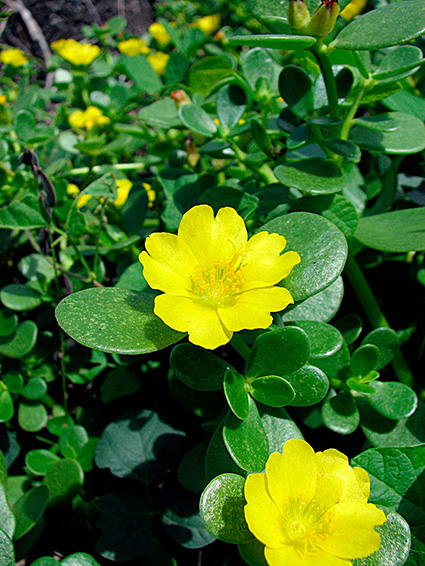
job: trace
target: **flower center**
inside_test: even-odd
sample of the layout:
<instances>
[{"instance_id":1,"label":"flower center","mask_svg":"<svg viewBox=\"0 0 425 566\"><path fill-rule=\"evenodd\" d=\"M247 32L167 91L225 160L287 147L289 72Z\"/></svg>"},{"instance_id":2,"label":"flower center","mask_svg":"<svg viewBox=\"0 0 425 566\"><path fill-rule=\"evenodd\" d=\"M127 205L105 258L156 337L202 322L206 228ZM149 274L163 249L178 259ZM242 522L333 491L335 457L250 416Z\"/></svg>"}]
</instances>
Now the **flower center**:
<instances>
[{"instance_id":1,"label":"flower center","mask_svg":"<svg viewBox=\"0 0 425 566\"><path fill-rule=\"evenodd\" d=\"M197 265L191 277L192 285L192 290L203 300L208 301L211 305L216 307L231 302L240 291L242 280L242 262L240 256L235 256L232 260L228 261L223 259L218 259L213 261L209 261L203 266Z\"/></svg>"},{"instance_id":2,"label":"flower center","mask_svg":"<svg viewBox=\"0 0 425 566\"><path fill-rule=\"evenodd\" d=\"M329 513L325 516L326 509L314 500L308 503L300 499L291 499L286 509L282 514L283 524L282 533L284 537L284 544L293 546L295 551L300 554L308 554L313 553L319 549L322 542L328 538L332 530L331 520Z\"/></svg>"}]
</instances>

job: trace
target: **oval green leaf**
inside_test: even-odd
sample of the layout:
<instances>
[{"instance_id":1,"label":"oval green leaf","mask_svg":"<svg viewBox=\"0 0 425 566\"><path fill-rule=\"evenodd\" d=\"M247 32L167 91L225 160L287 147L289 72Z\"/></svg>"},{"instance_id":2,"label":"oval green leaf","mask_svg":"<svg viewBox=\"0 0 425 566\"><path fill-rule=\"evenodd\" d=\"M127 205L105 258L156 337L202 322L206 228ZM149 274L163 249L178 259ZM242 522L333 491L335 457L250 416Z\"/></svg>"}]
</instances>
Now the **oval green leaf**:
<instances>
[{"instance_id":1,"label":"oval green leaf","mask_svg":"<svg viewBox=\"0 0 425 566\"><path fill-rule=\"evenodd\" d=\"M333 162L318 158L313 158L309 159L303 159L294 163L289 163L277 166L274 170L274 174L281 183L292 188L296 188L305 193L323 195L341 192L346 183L345 176L337 165Z\"/></svg>"},{"instance_id":2,"label":"oval green leaf","mask_svg":"<svg viewBox=\"0 0 425 566\"><path fill-rule=\"evenodd\" d=\"M213 137L217 130L217 125L210 116L200 107L195 104L188 104L180 107L178 115L183 124L190 130L205 137Z\"/></svg>"},{"instance_id":3,"label":"oval green leaf","mask_svg":"<svg viewBox=\"0 0 425 566\"><path fill-rule=\"evenodd\" d=\"M228 40L230 45L240 45L254 47L269 48L283 50L292 50L305 49L316 43L317 39L310 36L287 35L279 34L248 35L237 35L233 36Z\"/></svg>"},{"instance_id":4,"label":"oval green leaf","mask_svg":"<svg viewBox=\"0 0 425 566\"><path fill-rule=\"evenodd\" d=\"M250 393L254 399L268 406L278 408L291 404L295 397L295 392L291 384L284 378L277 376L265 376L254 379L250 384L251 388Z\"/></svg>"},{"instance_id":5,"label":"oval green leaf","mask_svg":"<svg viewBox=\"0 0 425 566\"><path fill-rule=\"evenodd\" d=\"M47 469L44 479L44 483L47 487L49 491L49 506L55 506L64 504L70 501L82 488L84 481L84 473L80 465L76 460L65 458L57 461Z\"/></svg>"},{"instance_id":6,"label":"oval green leaf","mask_svg":"<svg viewBox=\"0 0 425 566\"><path fill-rule=\"evenodd\" d=\"M26 320L21 324L19 325L15 333L10 336L0 338L0 354L13 359L19 359L29 354L36 344L38 333L38 328L35 322L31 320Z\"/></svg>"},{"instance_id":7,"label":"oval green leaf","mask_svg":"<svg viewBox=\"0 0 425 566\"><path fill-rule=\"evenodd\" d=\"M49 496L49 492L46 486L41 485L37 487L32 488L19 498L13 506L12 510L16 520L16 525L14 537L15 539L19 539L30 531L42 517L47 506Z\"/></svg>"},{"instance_id":8,"label":"oval green leaf","mask_svg":"<svg viewBox=\"0 0 425 566\"><path fill-rule=\"evenodd\" d=\"M325 373L320 369L314 366L306 365L297 371L285 377L292 386L295 391L295 398L291 403L292 406L303 407L313 405L324 399L329 389L329 380Z\"/></svg>"},{"instance_id":9,"label":"oval green leaf","mask_svg":"<svg viewBox=\"0 0 425 566\"><path fill-rule=\"evenodd\" d=\"M396 420L408 418L416 411L418 404L418 399L416 394L411 388L404 384L397 382L385 382L375 381L371 386L375 391L375 393L366 397L367 400L375 410L384 416L390 419Z\"/></svg>"},{"instance_id":10,"label":"oval green leaf","mask_svg":"<svg viewBox=\"0 0 425 566\"><path fill-rule=\"evenodd\" d=\"M223 388L229 406L235 416L242 420L247 418L249 414L249 396L245 386L245 377L233 370L227 370L224 377Z\"/></svg>"},{"instance_id":11,"label":"oval green leaf","mask_svg":"<svg viewBox=\"0 0 425 566\"><path fill-rule=\"evenodd\" d=\"M355 431L360 421L360 415L355 401L350 393L343 391L330 398L323 404L321 413L324 424L331 430L343 435L350 434Z\"/></svg>"}]
</instances>

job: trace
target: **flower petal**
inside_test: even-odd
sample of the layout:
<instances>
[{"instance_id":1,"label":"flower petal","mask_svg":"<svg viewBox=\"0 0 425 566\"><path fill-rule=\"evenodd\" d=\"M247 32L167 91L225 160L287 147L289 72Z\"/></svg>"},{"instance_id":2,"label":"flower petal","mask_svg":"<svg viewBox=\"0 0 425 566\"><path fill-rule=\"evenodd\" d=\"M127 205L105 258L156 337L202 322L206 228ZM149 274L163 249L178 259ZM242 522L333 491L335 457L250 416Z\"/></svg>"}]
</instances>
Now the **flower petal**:
<instances>
[{"instance_id":1,"label":"flower petal","mask_svg":"<svg viewBox=\"0 0 425 566\"><path fill-rule=\"evenodd\" d=\"M268 287L270 288L253 289L237 295L236 302L232 305L218 307L218 313L224 325L231 331L235 332L246 329L268 328L272 322L271 312L277 312L282 310L294 301L289 291L282 287Z\"/></svg>"},{"instance_id":2,"label":"flower petal","mask_svg":"<svg viewBox=\"0 0 425 566\"><path fill-rule=\"evenodd\" d=\"M202 261L206 257L210 257L211 239L211 235L214 218L214 213L212 208L207 205L200 205L192 208L184 214L180 223L177 236L182 241L192 250L198 261Z\"/></svg>"},{"instance_id":3,"label":"flower petal","mask_svg":"<svg viewBox=\"0 0 425 566\"><path fill-rule=\"evenodd\" d=\"M252 237L248 241L244 258L243 271L243 281L242 290L270 286L276 284L289 275L293 267L301 261L299 254L293 251L280 255L286 245L286 241L284 237L274 233L260 232Z\"/></svg>"},{"instance_id":4,"label":"flower petal","mask_svg":"<svg viewBox=\"0 0 425 566\"><path fill-rule=\"evenodd\" d=\"M323 542L321 546L326 551L339 557L352 559L365 557L371 554L380 548L381 543L379 534L375 531L374 527L383 524L386 520L385 514L373 504L364 503L358 500L350 500L341 502L330 509L324 516L324 521L328 516L332 529L328 539Z\"/></svg>"},{"instance_id":5,"label":"flower petal","mask_svg":"<svg viewBox=\"0 0 425 566\"><path fill-rule=\"evenodd\" d=\"M351 566L351 562L336 556L330 554L326 552L321 552L317 555L305 554L300 554L296 552L292 546L285 546L287 545L276 548L269 548L268 545L265 549L265 557L269 566Z\"/></svg>"},{"instance_id":6,"label":"flower petal","mask_svg":"<svg viewBox=\"0 0 425 566\"><path fill-rule=\"evenodd\" d=\"M315 499L327 509L347 498L359 500L366 504L367 498L365 495L364 486L359 485L356 474L350 466L347 457L336 449L330 449L316 454L317 464L317 486Z\"/></svg>"},{"instance_id":7,"label":"flower petal","mask_svg":"<svg viewBox=\"0 0 425 566\"><path fill-rule=\"evenodd\" d=\"M316 459L314 451L308 443L300 439L290 439L284 444L283 451L283 455L277 452L272 453L266 465L267 486L271 497L279 510L283 512L290 499L300 499L308 504L314 497L316 488Z\"/></svg>"},{"instance_id":8,"label":"flower petal","mask_svg":"<svg viewBox=\"0 0 425 566\"><path fill-rule=\"evenodd\" d=\"M357 480L359 486L361 490L366 498L366 502L369 498L370 494L370 477L367 471L360 467L352 468Z\"/></svg>"},{"instance_id":9,"label":"flower petal","mask_svg":"<svg viewBox=\"0 0 425 566\"><path fill-rule=\"evenodd\" d=\"M238 249L243 248L247 244L248 236L244 220L238 214L235 209L228 207L220 208L214 221L211 234L212 240L213 253L218 257L222 256L225 249L225 256L232 257Z\"/></svg>"},{"instance_id":10,"label":"flower petal","mask_svg":"<svg viewBox=\"0 0 425 566\"><path fill-rule=\"evenodd\" d=\"M280 514L267 492L266 485L266 478L265 474L249 474L244 487L245 498L247 502L245 506L245 516L249 529L259 541L268 546L274 548L280 546L282 538L280 532L282 526L282 522Z\"/></svg>"},{"instance_id":11,"label":"flower petal","mask_svg":"<svg viewBox=\"0 0 425 566\"><path fill-rule=\"evenodd\" d=\"M229 342L233 333L225 328L222 324L215 309L204 305L201 302L185 297L164 294L155 298L155 305L154 312L166 324L175 330L189 333L189 339L192 343L208 349L214 349Z\"/></svg>"}]
</instances>

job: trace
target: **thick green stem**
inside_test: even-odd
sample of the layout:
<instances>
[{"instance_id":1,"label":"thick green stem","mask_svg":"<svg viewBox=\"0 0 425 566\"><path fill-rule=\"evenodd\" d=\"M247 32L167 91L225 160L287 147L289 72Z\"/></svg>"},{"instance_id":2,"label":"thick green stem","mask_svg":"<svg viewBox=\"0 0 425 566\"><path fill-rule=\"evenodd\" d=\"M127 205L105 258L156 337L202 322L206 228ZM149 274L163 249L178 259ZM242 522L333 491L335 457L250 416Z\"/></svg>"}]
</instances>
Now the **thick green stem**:
<instances>
[{"instance_id":1,"label":"thick green stem","mask_svg":"<svg viewBox=\"0 0 425 566\"><path fill-rule=\"evenodd\" d=\"M355 101L351 107L347 115L341 128L340 138L343 140L347 140L352 126L352 122L359 107L362 99L364 95L366 88L366 84L363 82Z\"/></svg>"},{"instance_id":2,"label":"thick green stem","mask_svg":"<svg viewBox=\"0 0 425 566\"><path fill-rule=\"evenodd\" d=\"M372 291L363 274L357 262L354 257L349 256L345 270L347 276L353 289L362 305L371 325L375 328L385 327L390 329L390 325L382 312ZM399 349L394 356L392 363L394 371L399 381L413 387L415 383L414 378L401 351Z\"/></svg>"},{"instance_id":3,"label":"thick green stem","mask_svg":"<svg viewBox=\"0 0 425 566\"><path fill-rule=\"evenodd\" d=\"M324 46L322 42L318 42L317 46L313 51L313 52L317 59L323 76L328 100L329 109L329 113L332 118L339 119L340 116L337 87L330 60L326 52L326 46Z\"/></svg>"},{"instance_id":4,"label":"thick green stem","mask_svg":"<svg viewBox=\"0 0 425 566\"><path fill-rule=\"evenodd\" d=\"M247 361L251 354L251 350L249 347L237 333L235 333L232 338L230 342L230 343L237 352Z\"/></svg>"}]
</instances>

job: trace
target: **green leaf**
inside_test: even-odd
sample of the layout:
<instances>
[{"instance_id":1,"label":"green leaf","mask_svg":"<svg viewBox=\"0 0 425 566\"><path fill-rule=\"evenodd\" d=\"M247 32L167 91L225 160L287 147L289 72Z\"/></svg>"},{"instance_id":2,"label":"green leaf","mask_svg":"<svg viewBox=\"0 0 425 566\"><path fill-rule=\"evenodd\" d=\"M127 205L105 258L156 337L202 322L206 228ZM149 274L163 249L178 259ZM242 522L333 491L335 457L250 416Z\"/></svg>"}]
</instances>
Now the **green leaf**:
<instances>
[{"instance_id":1,"label":"green leaf","mask_svg":"<svg viewBox=\"0 0 425 566\"><path fill-rule=\"evenodd\" d=\"M296 394L290 382L280 376L270 376L258 377L250 382L250 393L255 400L271 407L279 408L290 404L294 399Z\"/></svg>"},{"instance_id":2,"label":"green leaf","mask_svg":"<svg viewBox=\"0 0 425 566\"><path fill-rule=\"evenodd\" d=\"M185 454L180 462L178 470L178 481L187 491L195 493L201 493L207 484L205 471L206 453L209 444L207 439L205 439L186 454Z\"/></svg>"},{"instance_id":3,"label":"green leaf","mask_svg":"<svg viewBox=\"0 0 425 566\"><path fill-rule=\"evenodd\" d=\"M404 384L397 382L385 382L375 381L371 386L375 391L375 393L366 397L367 400L373 408L385 417L396 420L409 418L415 412L418 406L418 399L416 394L411 388Z\"/></svg>"},{"instance_id":4,"label":"green leaf","mask_svg":"<svg viewBox=\"0 0 425 566\"><path fill-rule=\"evenodd\" d=\"M345 177L337 165L333 162L318 158L312 158L310 159L304 159L296 162L277 166L274 170L275 175L280 182L289 187L296 188L305 193L312 194L321 194L319 195L341 192L346 183Z\"/></svg>"},{"instance_id":5,"label":"green leaf","mask_svg":"<svg viewBox=\"0 0 425 566\"><path fill-rule=\"evenodd\" d=\"M0 528L0 558L2 566L15 566L15 561L14 548L11 540L9 536Z\"/></svg>"},{"instance_id":6,"label":"green leaf","mask_svg":"<svg viewBox=\"0 0 425 566\"><path fill-rule=\"evenodd\" d=\"M379 356L379 349L375 346L371 344L367 344L358 348L353 352L350 364L350 370L353 376L366 376L377 367Z\"/></svg>"},{"instance_id":7,"label":"green leaf","mask_svg":"<svg viewBox=\"0 0 425 566\"><path fill-rule=\"evenodd\" d=\"M0 388L0 422L8 422L13 416L15 411L14 406L13 399L9 391Z\"/></svg>"},{"instance_id":8,"label":"green leaf","mask_svg":"<svg viewBox=\"0 0 425 566\"><path fill-rule=\"evenodd\" d=\"M419 48L412 45L403 45L395 48L386 54L373 74L374 79L382 81L386 79L397 80L408 76L417 70L421 60L423 64L423 56L422 52Z\"/></svg>"},{"instance_id":9,"label":"green leaf","mask_svg":"<svg viewBox=\"0 0 425 566\"><path fill-rule=\"evenodd\" d=\"M2 451L0 449L0 486L5 486L7 482L8 477L7 468L7 463Z\"/></svg>"},{"instance_id":10,"label":"green leaf","mask_svg":"<svg viewBox=\"0 0 425 566\"><path fill-rule=\"evenodd\" d=\"M44 475L52 464L60 460L59 456L50 451L43 449L35 449L28 452L25 457L25 465L28 470L33 474L38 475Z\"/></svg>"},{"instance_id":11,"label":"green leaf","mask_svg":"<svg viewBox=\"0 0 425 566\"><path fill-rule=\"evenodd\" d=\"M29 379L27 383L21 392L22 396L26 399L34 401L39 400L47 393L47 385L44 379L35 377Z\"/></svg>"},{"instance_id":12,"label":"green leaf","mask_svg":"<svg viewBox=\"0 0 425 566\"><path fill-rule=\"evenodd\" d=\"M75 293L62 300L56 308L56 317L59 324L73 339L88 347L109 352L116 352L122 354L141 354L160 350L180 340L185 335L173 330L164 324L153 312L153 295L146 293L139 293L124 289L108 288L92 288Z\"/></svg>"},{"instance_id":13,"label":"green leaf","mask_svg":"<svg viewBox=\"0 0 425 566\"><path fill-rule=\"evenodd\" d=\"M141 381L134 373L126 368L118 368L111 371L102 383L100 389L101 399L104 404L108 403L114 400L137 392L141 387Z\"/></svg>"},{"instance_id":14,"label":"green leaf","mask_svg":"<svg viewBox=\"0 0 425 566\"><path fill-rule=\"evenodd\" d=\"M45 406L39 403L34 403L21 401L18 411L18 421L21 428L28 432L37 432L43 429L47 423L48 415Z\"/></svg>"},{"instance_id":15,"label":"green leaf","mask_svg":"<svg viewBox=\"0 0 425 566\"><path fill-rule=\"evenodd\" d=\"M13 359L17 359L22 358L32 351L36 343L38 334L38 328L35 322L31 320L26 320L18 326L16 331L12 336L0 337L0 354Z\"/></svg>"},{"instance_id":16,"label":"green leaf","mask_svg":"<svg viewBox=\"0 0 425 566\"><path fill-rule=\"evenodd\" d=\"M122 60L125 69L129 76L141 92L153 95L159 93L162 88L162 82L149 63L143 55L131 56L133 57L126 56L122 56Z\"/></svg>"},{"instance_id":17,"label":"green leaf","mask_svg":"<svg viewBox=\"0 0 425 566\"><path fill-rule=\"evenodd\" d=\"M355 236L361 243L373 249L390 252L399 252L420 251L425 249L425 207L400 210L362 218L356 231Z\"/></svg>"},{"instance_id":18,"label":"green leaf","mask_svg":"<svg viewBox=\"0 0 425 566\"><path fill-rule=\"evenodd\" d=\"M249 50L241 57L242 61L242 69L244 76L252 90L255 91L260 81L264 81L270 85L272 82L274 74L273 59L268 51L260 47L256 47L253 49Z\"/></svg>"},{"instance_id":19,"label":"green leaf","mask_svg":"<svg viewBox=\"0 0 425 566\"><path fill-rule=\"evenodd\" d=\"M350 434L355 431L360 421L360 415L355 401L350 393L342 391L336 395L332 396L323 404L321 413L324 424L333 431L343 435Z\"/></svg>"},{"instance_id":20,"label":"green leaf","mask_svg":"<svg viewBox=\"0 0 425 566\"><path fill-rule=\"evenodd\" d=\"M376 369L381 369L390 362L391 362L399 346L399 340L396 332L389 328L382 327L375 329L366 335L362 342L362 346L365 344L372 344L378 347L379 351L379 360Z\"/></svg>"},{"instance_id":21,"label":"green leaf","mask_svg":"<svg viewBox=\"0 0 425 566\"><path fill-rule=\"evenodd\" d=\"M376 526L376 531L380 534L381 544L379 550L365 558L352 560L353 566L383 566L384 564L390 566L404 566L409 554L411 543L410 529L408 524L398 513L392 512L387 512L387 521L382 525Z\"/></svg>"},{"instance_id":22,"label":"green leaf","mask_svg":"<svg viewBox=\"0 0 425 566\"><path fill-rule=\"evenodd\" d=\"M263 471L269 454L267 437L258 412L255 402L249 397L249 413L247 418L243 420L238 419L233 413L229 411L223 425L223 439L226 447L233 460L243 469L251 473Z\"/></svg>"},{"instance_id":23,"label":"green leaf","mask_svg":"<svg viewBox=\"0 0 425 566\"><path fill-rule=\"evenodd\" d=\"M263 225L260 230L265 230L271 233L275 232L284 236L288 242L285 251L293 250L298 252L301 257L301 263L294 268L289 276L283 280L283 284L290 292L295 301L303 300L325 289L337 279L343 270L347 256L347 242L341 231L332 223L318 215L305 212L295 212L287 215L278 217Z\"/></svg>"},{"instance_id":24,"label":"green leaf","mask_svg":"<svg viewBox=\"0 0 425 566\"><path fill-rule=\"evenodd\" d=\"M96 505L101 514L99 525L102 533L96 545L96 551L108 560L123 561L135 558L143 554L148 550L152 536L152 519L150 509L142 496L136 492L107 493L96 500Z\"/></svg>"},{"instance_id":25,"label":"green leaf","mask_svg":"<svg viewBox=\"0 0 425 566\"><path fill-rule=\"evenodd\" d=\"M85 428L79 425L71 425L64 430L60 435L58 444L61 454L65 457L76 459L82 448L87 444L89 437Z\"/></svg>"},{"instance_id":26,"label":"green leaf","mask_svg":"<svg viewBox=\"0 0 425 566\"><path fill-rule=\"evenodd\" d=\"M79 552L71 555L61 561L60 566L100 566L96 560L88 554ZM51 566L49 563L45 566ZM44 566L42 563L40 566ZM36 565L31 565L34 566Z\"/></svg>"},{"instance_id":27,"label":"green leaf","mask_svg":"<svg viewBox=\"0 0 425 566\"><path fill-rule=\"evenodd\" d=\"M35 561L31 566L58 566L58 562L54 558L48 557L42 557Z\"/></svg>"},{"instance_id":28,"label":"green leaf","mask_svg":"<svg viewBox=\"0 0 425 566\"><path fill-rule=\"evenodd\" d=\"M8 311L0 311L0 337L8 336L14 333L18 325L18 319L17 315L12 312Z\"/></svg>"},{"instance_id":29,"label":"green leaf","mask_svg":"<svg viewBox=\"0 0 425 566\"><path fill-rule=\"evenodd\" d=\"M168 420L149 410L144 410L139 413L130 413L123 415L116 421L111 423L106 427L101 436L95 452L95 460L98 468L109 468L112 474L120 478L131 478L147 484L172 465L181 454L185 443L185 434L180 430L168 424Z\"/></svg>"},{"instance_id":30,"label":"green leaf","mask_svg":"<svg viewBox=\"0 0 425 566\"><path fill-rule=\"evenodd\" d=\"M374 131L370 129L371 119L365 128L365 121L351 129L349 141L366 150L389 154L400 155L412 154L421 151L425 148L425 128L424 124L421 120L410 114L399 112L394 112L379 115L380 119L384 118L384 125L387 118L394 122L397 127L390 130L376 130ZM382 126L378 120L374 123Z\"/></svg>"},{"instance_id":31,"label":"green leaf","mask_svg":"<svg viewBox=\"0 0 425 566\"><path fill-rule=\"evenodd\" d=\"M371 478L371 492L370 499L373 503L383 506L400 513L410 526L413 538L417 538L420 542L425 543L425 535L423 527L425 520L425 511L423 497L425 477L425 445L414 446L379 448L373 448L362 453L353 459L353 463L365 469Z\"/></svg>"},{"instance_id":32,"label":"green leaf","mask_svg":"<svg viewBox=\"0 0 425 566\"><path fill-rule=\"evenodd\" d=\"M286 327L263 333L256 340L247 363L246 371L246 375L251 378L274 375L283 377L299 369L305 364L309 357L310 353L310 348L308 338L304 331L295 327Z\"/></svg>"},{"instance_id":33,"label":"green leaf","mask_svg":"<svg viewBox=\"0 0 425 566\"><path fill-rule=\"evenodd\" d=\"M358 315L354 314L344 316L335 323L335 327L341 332L346 343L350 345L355 342L360 335L363 328L363 324L361 319Z\"/></svg>"},{"instance_id":34,"label":"green leaf","mask_svg":"<svg viewBox=\"0 0 425 566\"><path fill-rule=\"evenodd\" d=\"M223 437L223 421L216 428L207 449L205 460L205 476L208 481L223 473L234 473L244 477L247 475L246 471L239 467L231 457L225 445Z\"/></svg>"},{"instance_id":35,"label":"green leaf","mask_svg":"<svg viewBox=\"0 0 425 566\"><path fill-rule=\"evenodd\" d=\"M288 65L284 67L279 76L279 90L281 96L291 109L293 113L301 119L306 120L314 111L314 98L313 81L308 73L301 68L294 65Z\"/></svg>"},{"instance_id":36,"label":"green leaf","mask_svg":"<svg viewBox=\"0 0 425 566\"><path fill-rule=\"evenodd\" d=\"M33 195L27 194L19 201L15 201L7 206L0 209L0 228L6 229L16 230L40 228L46 226L46 220L41 212L39 199Z\"/></svg>"},{"instance_id":37,"label":"green leaf","mask_svg":"<svg viewBox=\"0 0 425 566\"><path fill-rule=\"evenodd\" d=\"M162 128L168 128L175 127L180 125L180 121L178 117L176 105L175 101L168 97L155 102L142 108L141 109L138 114L138 118L148 125L153 127ZM144 137L146 135L143 131Z\"/></svg>"},{"instance_id":38,"label":"green leaf","mask_svg":"<svg viewBox=\"0 0 425 566\"><path fill-rule=\"evenodd\" d=\"M265 546L257 540L255 539L249 543L245 544L239 544L239 550L240 554L244 561L250 566L268 566L267 562L264 555L264 550Z\"/></svg>"},{"instance_id":39,"label":"green leaf","mask_svg":"<svg viewBox=\"0 0 425 566\"><path fill-rule=\"evenodd\" d=\"M301 321L305 320L314 321L327 322L333 318L337 312L342 302L344 290L342 278L340 276L336 281L327 288L320 292L286 309L281 313L281 317L284 323Z\"/></svg>"},{"instance_id":40,"label":"green leaf","mask_svg":"<svg viewBox=\"0 0 425 566\"><path fill-rule=\"evenodd\" d=\"M240 419L246 419L249 414L249 396L245 385L246 383L245 378L234 370L227 370L224 376L223 387L227 402L234 415Z\"/></svg>"},{"instance_id":41,"label":"green leaf","mask_svg":"<svg viewBox=\"0 0 425 566\"><path fill-rule=\"evenodd\" d=\"M200 502L201 517L207 529L211 535L223 541L238 544L245 544L252 540L253 536L249 530L244 517L244 504L245 506L244 490L245 478L235 474L227 473L219 476L211 481L202 494Z\"/></svg>"},{"instance_id":42,"label":"green leaf","mask_svg":"<svg viewBox=\"0 0 425 566\"><path fill-rule=\"evenodd\" d=\"M310 353L309 360L311 361L317 358L324 358L334 354L343 346L343 338L339 331L334 326L316 321L300 321L293 325L302 329L308 336L310 347Z\"/></svg>"},{"instance_id":43,"label":"green leaf","mask_svg":"<svg viewBox=\"0 0 425 566\"><path fill-rule=\"evenodd\" d=\"M317 39L313 37L309 36L286 35L280 34L274 34L248 35L233 35L228 41L230 45L240 45L252 47L269 48L281 50L291 50L306 49L316 43Z\"/></svg>"},{"instance_id":44,"label":"green leaf","mask_svg":"<svg viewBox=\"0 0 425 566\"><path fill-rule=\"evenodd\" d=\"M282 452L282 449L285 442L291 438L303 438L302 433L291 418L285 409L269 407L264 405L259 405L259 410L262 424L267 436L269 448L269 455L272 453L277 451Z\"/></svg>"},{"instance_id":45,"label":"green leaf","mask_svg":"<svg viewBox=\"0 0 425 566\"><path fill-rule=\"evenodd\" d=\"M375 50L407 42L423 34L425 30L425 6L422 0L409 0L408 3L402 2L397 2L368 12L355 19L338 34L335 43L340 49Z\"/></svg>"},{"instance_id":46,"label":"green leaf","mask_svg":"<svg viewBox=\"0 0 425 566\"><path fill-rule=\"evenodd\" d=\"M215 84L231 74L232 70L232 64L228 57L214 55L205 57L195 62L190 69L188 79L188 83L192 91L199 93L204 96L208 94Z\"/></svg>"},{"instance_id":47,"label":"green leaf","mask_svg":"<svg viewBox=\"0 0 425 566\"><path fill-rule=\"evenodd\" d=\"M289 0L248 0L247 4L251 13L261 17L261 19L270 17L271 16L278 17L282 19L286 17L288 10ZM318 4L317 0L305 0L311 14L317 8ZM341 10L351 1L349 0L341 0L339 2Z\"/></svg>"},{"instance_id":48,"label":"green leaf","mask_svg":"<svg viewBox=\"0 0 425 566\"><path fill-rule=\"evenodd\" d=\"M16 520L16 526L14 536L16 540L21 538L31 530L42 517L47 506L49 495L48 487L41 485L40 486L31 488L31 489L23 494L12 506L12 510Z\"/></svg>"},{"instance_id":49,"label":"green leaf","mask_svg":"<svg viewBox=\"0 0 425 566\"><path fill-rule=\"evenodd\" d=\"M68 503L82 489L84 482L84 473L79 463L75 459L65 458L53 463L47 470L43 482L47 487L49 491L49 506L59 506Z\"/></svg>"},{"instance_id":50,"label":"green leaf","mask_svg":"<svg viewBox=\"0 0 425 566\"><path fill-rule=\"evenodd\" d=\"M15 527L15 519L13 514L10 508L6 495L5 488L0 483L0 531L4 532L8 537L13 538Z\"/></svg>"},{"instance_id":51,"label":"green leaf","mask_svg":"<svg viewBox=\"0 0 425 566\"><path fill-rule=\"evenodd\" d=\"M325 373L320 369L311 365L305 365L297 371L291 374L286 376L286 378L295 391L295 398L291 403L291 405L301 407L313 405L325 398L329 388L329 380Z\"/></svg>"},{"instance_id":52,"label":"green leaf","mask_svg":"<svg viewBox=\"0 0 425 566\"><path fill-rule=\"evenodd\" d=\"M213 137L217 130L217 126L213 119L199 106L195 104L188 104L180 107L178 113L178 115L183 124L190 130L203 136L209 137Z\"/></svg>"},{"instance_id":53,"label":"green leaf","mask_svg":"<svg viewBox=\"0 0 425 566\"><path fill-rule=\"evenodd\" d=\"M38 292L30 286L26 284L21 284L15 283L3 287L0 292L0 298L3 304L8 308L15 311L23 311L32 310L42 304L42 298Z\"/></svg>"},{"instance_id":54,"label":"green leaf","mask_svg":"<svg viewBox=\"0 0 425 566\"><path fill-rule=\"evenodd\" d=\"M171 352L170 363L172 369L180 380L186 385L194 389L201 391L214 391L222 389L224 376L228 370L233 370L232 366L217 356L200 347L188 343L175 346Z\"/></svg>"},{"instance_id":55,"label":"green leaf","mask_svg":"<svg viewBox=\"0 0 425 566\"><path fill-rule=\"evenodd\" d=\"M238 86L234 84L228 84L221 88L217 96L217 100L216 104L217 114L220 124L224 128L230 130L237 125L239 121L242 117L245 111L247 102L245 92Z\"/></svg>"}]
</instances>

